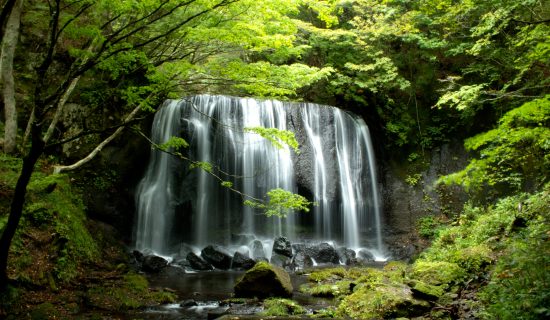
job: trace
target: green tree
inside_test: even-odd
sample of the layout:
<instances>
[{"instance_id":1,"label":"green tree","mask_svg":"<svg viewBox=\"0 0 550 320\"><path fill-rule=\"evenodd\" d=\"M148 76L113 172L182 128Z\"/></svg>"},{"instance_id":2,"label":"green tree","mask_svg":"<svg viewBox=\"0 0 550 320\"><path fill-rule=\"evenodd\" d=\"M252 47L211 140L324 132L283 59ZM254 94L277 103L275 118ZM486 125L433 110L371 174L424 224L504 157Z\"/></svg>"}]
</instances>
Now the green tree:
<instances>
[{"instance_id":1,"label":"green tree","mask_svg":"<svg viewBox=\"0 0 550 320\"><path fill-rule=\"evenodd\" d=\"M89 134L108 131L109 128L101 128L70 135L56 124L65 111L64 106L75 91L90 103L85 108L92 108L106 102L101 100L102 81L119 84L110 94L121 96L123 110L127 110L122 122L111 129L128 125L139 111L152 109L160 99L188 88L198 89L223 83L227 86L251 93L258 91L266 95L291 94L297 89L296 82L304 85L322 77L326 73L315 68L298 65L280 66L258 62L243 71L248 75L239 85L238 77L224 78L225 70L218 65L226 58L244 63L252 53L268 50L275 52L291 45L295 27L284 14L295 9L298 3L287 0L254 1L246 0L110 1L53 0L46 3L39 1L28 1L22 17L23 21L34 21L26 32L40 50L32 53L34 72L21 80L31 93L27 104L31 106L27 125L29 141L23 143L23 165L14 192L8 221L0 240L0 286L5 287L8 280L6 271L9 248L21 217L27 186L39 158L47 151ZM293 84L268 80L274 72L281 80L287 76L296 80ZM258 81L258 86L250 85L250 81ZM265 71L254 74L254 70ZM86 114L76 114L78 118Z\"/></svg>"}]
</instances>

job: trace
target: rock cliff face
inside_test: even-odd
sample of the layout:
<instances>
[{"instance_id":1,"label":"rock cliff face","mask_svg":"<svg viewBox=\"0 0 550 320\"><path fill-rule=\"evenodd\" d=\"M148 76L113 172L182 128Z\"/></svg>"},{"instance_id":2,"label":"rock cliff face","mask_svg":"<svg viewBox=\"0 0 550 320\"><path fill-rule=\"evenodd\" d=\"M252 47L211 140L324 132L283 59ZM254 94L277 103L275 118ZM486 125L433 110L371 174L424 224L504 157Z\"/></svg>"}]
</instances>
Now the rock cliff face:
<instances>
[{"instance_id":1,"label":"rock cliff face","mask_svg":"<svg viewBox=\"0 0 550 320\"><path fill-rule=\"evenodd\" d=\"M385 241L395 255L405 257L415 254L419 248L415 247L415 235L416 221L421 217L428 215L438 215L443 214L450 215L459 213L467 197L458 187L435 186L435 183L440 176L460 170L467 164L467 154L459 143L452 145L444 145L432 151L422 170L414 172L410 169L406 169L403 164L384 163L382 170L383 174L381 182L383 186L384 220Z\"/></svg>"}]
</instances>

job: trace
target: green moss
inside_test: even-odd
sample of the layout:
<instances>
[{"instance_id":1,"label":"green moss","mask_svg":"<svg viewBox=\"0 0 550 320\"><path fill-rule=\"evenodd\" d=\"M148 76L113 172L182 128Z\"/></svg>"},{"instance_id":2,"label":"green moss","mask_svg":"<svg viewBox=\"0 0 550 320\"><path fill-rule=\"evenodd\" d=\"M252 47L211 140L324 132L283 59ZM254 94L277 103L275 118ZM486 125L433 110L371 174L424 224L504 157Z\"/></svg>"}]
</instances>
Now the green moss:
<instances>
[{"instance_id":1,"label":"green moss","mask_svg":"<svg viewBox=\"0 0 550 320\"><path fill-rule=\"evenodd\" d=\"M455 263L442 261L432 261L418 260L413 264L410 276L413 279L417 279L431 285L440 286L449 286L463 280L466 276L466 271Z\"/></svg>"},{"instance_id":2,"label":"green moss","mask_svg":"<svg viewBox=\"0 0 550 320\"><path fill-rule=\"evenodd\" d=\"M413 289L413 293L421 298L429 300L438 300L445 292L444 288L440 286L436 286L428 284L424 282L416 280L407 281L407 285Z\"/></svg>"},{"instance_id":3,"label":"green moss","mask_svg":"<svg viewBox=\"0 0 550 320\"><path fill-rule=\"evenodd\" d=\"M337 297L342 295L346 295L351 293L350 286L352 282L350 281L339 281L333 284L308 284L300 286L300 291L304 293L309 294L313 296L324 297Z\"/></svg>"},{"instance_id":4,"label":"green moss","mask_svg":"<svg viewBox=\"0 0 550 320\"><path fill-rule=\"evenodd\" d=\"M269 316L277 316L300 315L306 313L305 309L296 302L288 299L276 298L272 298L264 300L264 307L265 309L262 315Z\"/></svg>"},{"instance_id":5,"label":"green moss","mask_svg":"<svg viewBox=\"0 0 550 320\"><path fill-rule=\"evenodd\" d=\"M318 270L315 271L310 274L308 278L310 281L319 282L329 280L336 280L344 278L347 274L346 270L342 267L337 267L339 268L329 268Z\"/></svg>"},{"instance_id":6,"label":"green moss","mask_svg":"<svg viewBox=\"0 0 550 320\"><path fill-rule=\"evenodd\" d=\"M97 308L116 311L121 311L140 308L146 306L174 302L176 297L173 293L162 291L153 291L149 290L148 282L145 277L134 273L128 273L123 278L123 283L115 283L94 287L88 290L86 294L87 299L90 305Z\"/></svg>"},{"instance_id":7,"label":"green moss","mask_svg":"<svg viewBox=\"0 0 550 320\"><path fill-rule=\"evenodd\" d=\"M379 284L375 286L361 286L350 295L344 298L338 309L338 315L344 317L350 317L354 319L370 319L391 318L407 316L416 316L424 314L431 306L425 301L413 299L411 290L406 285L395 283L391 284Z\"/></svg>"}]
</instances>

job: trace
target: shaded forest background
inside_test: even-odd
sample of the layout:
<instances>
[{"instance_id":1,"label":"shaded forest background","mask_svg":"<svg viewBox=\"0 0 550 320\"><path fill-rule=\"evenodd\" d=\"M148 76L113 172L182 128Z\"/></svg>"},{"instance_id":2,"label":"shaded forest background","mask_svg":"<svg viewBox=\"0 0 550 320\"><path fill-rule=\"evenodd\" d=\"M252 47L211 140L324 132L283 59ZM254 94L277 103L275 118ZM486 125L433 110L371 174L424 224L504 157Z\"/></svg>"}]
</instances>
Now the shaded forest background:
<instances>
[{"instance_id":1,"label":"shaded forest background","mask_svg":"<svg viewBox=\"0 0 550 320\"><path fill-rule=\"evenodd\" d=\"M428 166L431 152L445 144L463 144L471 159L462 171L442 177L437 183L462 187L469 200L464 210L421 219L416 230L435 244L421 257L430 263L445 261L459 266L450 282L462 285L476 282L486 289L482 300L487 316L541 318L550 313L548 269L549 231L548 181L550 162L550 2L543 0L414 0L294 1L287 0L87 1L64 1L2 0L0 80L2 91L2 154L0 267L2 286L6 288L9 279L54 290L75 282L86 264L97 260L101 245L87 246L86 214L95 215L74 196L94 190L107 192L129 173L109 171L108 157L92 161L108 144L131 145L140 137L132 132L146 131L147 123L163 100L199 93L208 93L308 101L333 105L358 113L366 120L374 135L381 164L396 163L408 169L402 180L413 187L423 178L417 173ZM34 275L27 272L33 262L20 260L35 241L54 242L50 259L44 256L44 269ZM52 191L68 193L72 204L59 209L41 197L56 195ZM64 209L74 205L73 212L82 212L77 224L67 227L71 213ZM467 226L480 225L479 233L469 235ZM48 174L70 170L70 176ZM48 239L48 231L55 230L56 239ZM481 223L491 217L495 227ZM343 306L344 314L354 313Z\"/></svg>"}]
</instances>

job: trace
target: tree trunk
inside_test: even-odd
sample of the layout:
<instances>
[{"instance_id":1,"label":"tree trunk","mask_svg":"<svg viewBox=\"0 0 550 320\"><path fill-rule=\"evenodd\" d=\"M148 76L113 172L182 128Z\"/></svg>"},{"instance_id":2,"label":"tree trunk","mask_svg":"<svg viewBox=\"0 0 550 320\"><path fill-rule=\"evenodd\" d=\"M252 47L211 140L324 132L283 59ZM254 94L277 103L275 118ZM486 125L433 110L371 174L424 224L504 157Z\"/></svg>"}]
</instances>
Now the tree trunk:
<instances>
[{"instance_id":1,"label":"tree trunk","mask_svg":"<svg viewBox=\"0 0 550 320\"><path fill-rule=\"evenodd\" d=\"M5 0L7 1L2 1L2 7L0 13L0 42L2 42L4 34L5 23L12 10L15 5L16 0Z\"/></svg>"},{"instance_id":2,"label":"tree trunk","mask_svg":"<svg viewBox=\"0 0 550 320\"><path fill-rule=\"evenodd\" d=\"M0 290L4 290L8 285L7 265L9 252L12 240L19 225L23 210L24 203L28 185L36 163L44 150L44 143L41 138L41 129L38 125L33 128L33 139L29 153L23 158L23 165L17 182L12 200L8 221L0 239Z\"/></svg>"},{"instance_id":3,"label":"tree trunk","mask_svg":"<svg viewBox=\"0 0 550 320\"><path fill-rule=\"evenodd\" d=\"M13 63L15 51L18 39L22 6L23 0L18 0L12 10L7 22L5 30L5 34L1 44L0 69L0 82L2 86L2 94L4 103L5 119L4 148L4 152L9 153L13 153L16 149L17 125L17 117L15 95L15 89L13 71Z\"/></svg>"},{"instance_id":4,"label":"tree trunk","mask_svg":"<svg viewBox=\"0 0 550 320\"><path fill-rule=\"evenodd\" d=\"M82 159L71 165L63 166L54 166L54 173L59 173L76 169L80 167L90 161L109 143L122 133L125 127L121 126L112 134L98 145L89 155ZM125 119L125 124L131 121L142 107L141 104L134 108L134 109Z\"/></svg>"}]
</instances>

